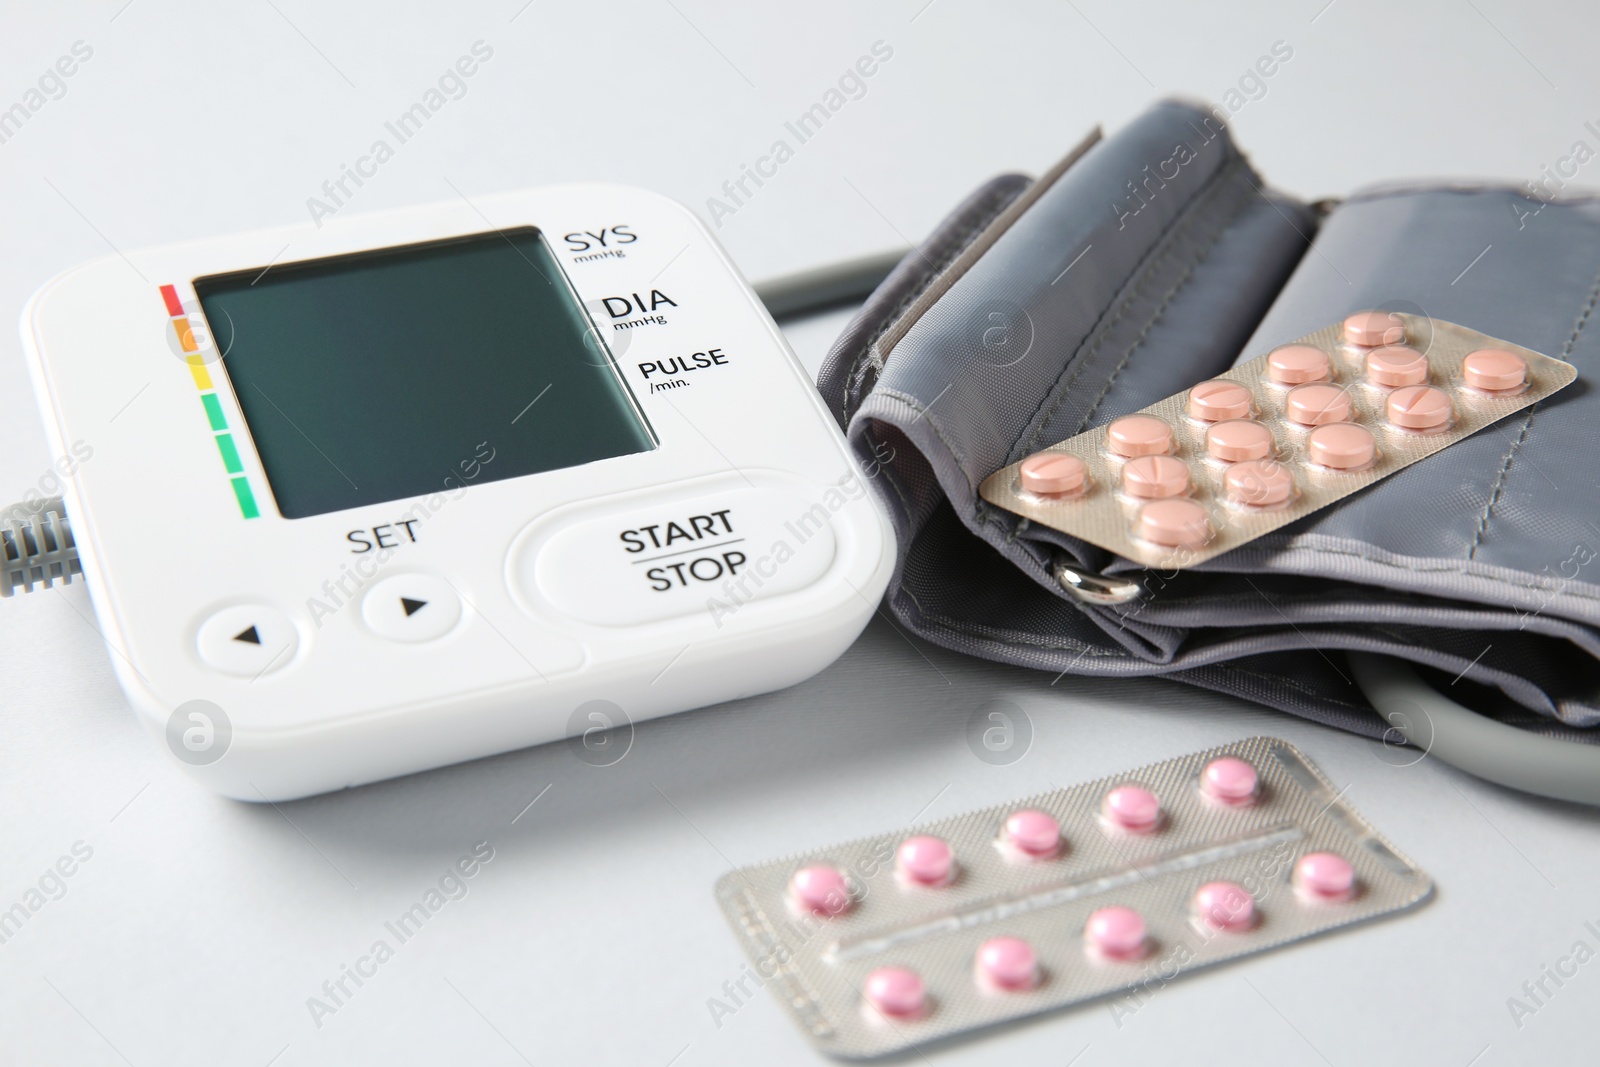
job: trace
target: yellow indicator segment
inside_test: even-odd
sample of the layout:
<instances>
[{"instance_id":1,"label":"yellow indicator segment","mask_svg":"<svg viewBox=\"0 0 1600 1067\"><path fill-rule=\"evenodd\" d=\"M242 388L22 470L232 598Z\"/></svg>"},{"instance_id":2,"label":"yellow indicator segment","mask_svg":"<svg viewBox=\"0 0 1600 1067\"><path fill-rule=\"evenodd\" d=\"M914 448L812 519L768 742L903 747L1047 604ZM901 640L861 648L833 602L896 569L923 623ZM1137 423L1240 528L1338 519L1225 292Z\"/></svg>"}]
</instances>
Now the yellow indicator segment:
<instances>
[{"instance_id":1,"label":"yellow indicator segment","mask_svg":"<svg viewBox=\"0 0 1600 1067\"><path fill-rule=\"evenodd\" d=\"M214 387L207 367L202 357L197 354L185 357L196 385L200 390L209 390Z\"/></svg>"}]
</instances>

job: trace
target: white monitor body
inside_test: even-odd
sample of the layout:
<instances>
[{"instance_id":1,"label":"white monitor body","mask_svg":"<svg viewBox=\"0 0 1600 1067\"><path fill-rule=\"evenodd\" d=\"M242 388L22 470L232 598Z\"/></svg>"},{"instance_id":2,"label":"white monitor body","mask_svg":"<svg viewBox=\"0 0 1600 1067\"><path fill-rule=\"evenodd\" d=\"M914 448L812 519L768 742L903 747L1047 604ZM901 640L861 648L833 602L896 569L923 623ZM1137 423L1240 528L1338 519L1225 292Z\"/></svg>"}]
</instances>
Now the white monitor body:
<instances>
[{"instance_id":1,"label":"white monitor body","mask_svg":"<svg viewBox=\"0 0 1600 1067\"><path fill-rule=\"evenodd\" d=\"M52 447L75 467L63 490L101 632L138 717L194 776L222 794L253 801L296 798L567 737L587 759L614 759L630 734L605 728L789 686L824 668L853 641L876 608L893 566L892 532L834 422L774 323L708 230L680 204L636 188L579 183L212 239L95 261L56 277L30 300L21 327ZM586 315L587 351L618 381L655 447L518 477L497 476L492 463L557 396L512 395L484 382L482 441L439 468L437 486L404 498L285 518L214 332L203 312L194 281L246 271L282 272L310 260L536 227ZM348 404L387 405L380 365L370 394Z\"/></svg>"}]
</instances>

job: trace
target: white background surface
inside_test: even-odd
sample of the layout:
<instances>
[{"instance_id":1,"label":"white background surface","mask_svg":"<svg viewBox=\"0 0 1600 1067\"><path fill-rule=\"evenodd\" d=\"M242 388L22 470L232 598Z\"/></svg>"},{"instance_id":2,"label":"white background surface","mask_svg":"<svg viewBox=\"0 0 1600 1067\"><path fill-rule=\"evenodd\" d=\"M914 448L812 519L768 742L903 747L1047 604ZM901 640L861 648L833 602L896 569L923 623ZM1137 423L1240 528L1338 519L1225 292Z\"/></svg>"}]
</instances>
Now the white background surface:
<instances>
[{"instance_id":1,"label":"white background surface","mask_svg":"<svg viewBox=\"0 0 1600 1067\"><path fill-rule=\"evenodd\" d=\"M0 951L0 1062L38 1064L624 1063L650 1065L805 1063L818 1059L765 991L716 1024L706 1006L743 962L712 901L711 883L731 865L953 813L1266 731L1294 741L1439 883L1437 899L1413 915L1185 978L1119 1025L1103 1003L926 1052L930 1061L1109 1064L1193 1062L1527 1064L1593 1059L1600 961L1589 961L1518 1028L1505 1002L1600 925L1600 816L1478 785L1428 759L1415 766L1379 745L1169 683L1051 680L909 643L880 620L832 670L792 691L641 725L623 762L596 769L551 746L274 809L214 799L182 779L123 707L81 585L0 604L0 910L13 904L79 840L94 854ZM1536 181L1600 120L1593 10L1490 0L1406 7L1349 0L1215 5L979 4L966 0L807 4L784 11L696 0L616 4L320 5L294 0L218 5L116 0L86 6L6 5L0 35L0 109L81 39L95 54L0 150L0 310L13 317L43 280L80 260L229 230L304 220L307 202L480 38L495 55L345 209L367 211L546 182L597 178L647 185L700 209L881 39L894 57L717 232L753 278L914 241L976 183L1004 169L1041 170L1097 121L1113 128L1172 91L1218 100L1279 40L1295 51L1235 117L1233 133L1275 185L1314 198L1387 177L1454 174ZM495 858L336 1014L315 1025L305 1003L481 839ZM16 338L0 336L0 500L19 499L50 467ZM980 763L964 742L967 715L994 696L1022 704L1037 734L1028 755L1006 768ZM791 337L813 370L843 317L796 324ZM161 521L158 471L151 474L152 521Z\"/></svg>"}]
</instances>

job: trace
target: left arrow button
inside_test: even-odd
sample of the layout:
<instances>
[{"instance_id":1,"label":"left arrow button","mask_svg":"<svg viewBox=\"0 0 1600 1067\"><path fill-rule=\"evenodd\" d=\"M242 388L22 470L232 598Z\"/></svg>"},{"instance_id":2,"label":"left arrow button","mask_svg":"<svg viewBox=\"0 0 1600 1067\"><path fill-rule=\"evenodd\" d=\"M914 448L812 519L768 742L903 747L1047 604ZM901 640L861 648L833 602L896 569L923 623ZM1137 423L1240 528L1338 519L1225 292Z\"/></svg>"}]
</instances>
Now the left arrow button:
<instances>
[{"instance_id":1,"label":"left arrow button","mask_svg":"<svg viewBox=\"0 0 1600 1067\"><path fill-rule=\"evenodd\" d=\"M263 604L237 604L219 609L202 621L195 635L195 649L201 661L212 669L254 681L262 676L288 667L295 661L298 644L297 629L288 616L280 610Z\"/></svg>"}]
</instances>

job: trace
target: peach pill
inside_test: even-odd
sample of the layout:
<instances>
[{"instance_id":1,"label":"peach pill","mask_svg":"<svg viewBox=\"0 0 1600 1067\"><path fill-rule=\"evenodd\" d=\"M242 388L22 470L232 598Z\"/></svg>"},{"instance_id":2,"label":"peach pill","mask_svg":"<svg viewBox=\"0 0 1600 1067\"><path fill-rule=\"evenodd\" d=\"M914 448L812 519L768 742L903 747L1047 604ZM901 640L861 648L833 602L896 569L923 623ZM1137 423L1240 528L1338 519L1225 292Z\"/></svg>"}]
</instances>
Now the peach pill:
<instances>
[{"instance_id":1,"label":"peach pill","mask_svg":"<svg viewBox=\"0 0 1600 1067\"><path fill-rule=\"evenodd\" d=\"M1307 436L1307 450L1311 462L1336 470L1359 470L1372 463L1376 454L1376 444L1371 431L1355 423L1337 423L1317 427Z\"/></svg>"},{"instance_id":2,"label":"peach pill","mask_svg":"<svg viewBox=\"0 0 1600 1067\"><path fill-rule=\"evenodd\" d=\"M1423 353L1404 345L1390 345L1374 349L1367 354L1366 361L1367 376L1373 381L1383 386L1398 387L1420 384L1428 379L1429 365Z\"/></svg>"},{"instance_id":3,"label":"peach pill","mask_svg":"<svg viewBox=\"0 0 1600 1067\"><path fill-rule=\"evenodd\" d=\"M1204 507L1188 498L1175 498L1151 502L1140 509L1136 522L1136 536L1153 544L1176 548L1200 548L1208 542L1212 533L1209 517Z\"/></svg>"},{"instance_id":4,"label":"peach pill","mask_svg":"<svg viewBox=\"0 0 1600 1067\"><path fill-rule=\"evenodd\" d=\"M1191 389L1188 404L1188 412L1191 417L1209 422L1242 417L1250 414L1252 401L1249 389L1239 383L1222 379L1216 379L1200 383Z\"/></svg>"},{"instance_id":5,"label":"peach pill","mask_svg":"<svg viewBox=\"0 0 1600 1067\"><path fill-rule=\"evenodd\" d=\"M1293 388L1287 395L1285 403L1285 416L1292 421L1303 426L1314 426L1328 423L1348 421L1351 417L1352 407L1349 396L1343 388L1330 383L1311 383Z\"/></svg>"},{"instance_id":6,"label":"peach pill","mask_svg":"<svg viewBox=\"0 0 1600 1067\"><path fill-rule=\"evenodd\" d=\"M1320 349L1307 345L1287 345L1274 350L1269 355L1267 361L1268 376L1274 382L1287 385L1295 385L1331 379L1332 369L1330 358Z\"/></svg>"},{"instance_id":7,"label":"peach pill","mask_svg":"<svg viewBox=\"0 0 1600 1067\"><path fill-rule=\"evenodd\" d=\"M1501 392L1519 388L1526 382L1528 371L1527 363L1521 355L1502 349L1481 349L1468 354L1462 364L1463 379L1467 385L1473 388L1491 392Z\"/></svg>"},{"instance_id":8,"label":"peach pill","mask_svg":"<svg viewBox=\"0 0 1600 1067\"><path fill-rule=\"evenodd\" d=\"M1071 454L1048 452L1039 452L1025 458L1018 467L1018 479L1023 489L1045 496L1068 495L1081 491L1085 484L1088 471L1083 460Z\"/></svg>"},{"instance_id":9,"label":"peach pill","mask_svg":"<svg viewBox=\"0 0 1600 1067\"><path fill-rule=\"evenodd\" d=\"M1236 463L1227 470L1224 479L1224 487L1229 500L1236 504L1258 507L1276 506L1290 500L1294 490L1294 479L1287 467L1273 460L1253 460Z\"/></svg>"},{"instance_id":10,"label":"peach pill","mask_svg":"<svg viewBox=\"0 0 1600 1067\"><path fill-rule=\"evenodd\" d=\"M1128 458L1157 454L1170 453L1173 449L1173 434L1171 429L1163 420L1147 415L1129 415L1114 420L1108 425L1106 435L1106 447L1114 454Z\"/></svg>"},{"instance_id":11,"label":"peach pill","mask_svg":"<svg viewBox=\"0 0 1600 1067\"><path fill-rule=\"evenodd\" d=\"M1347 317L1344 322L1344 338L1354 344L1364 346L1376 346L1402 343L1405 339L1405 323L1399 316L1392 313L1378 310L1357 312Z\"/></svg>"},{"instance_id":12,"label":"peach pill","mask_svg":"<svg viewBox=\"0 0 1600 1067\"><path fill-rule=\"evenodd\" d=\"M1158 499L1182 495L1189 489L1189 473L1187 465L1177 458L1167 455L1150 455L1131 459L1124 466L1122 474L1123 489L1128 495L1145 499Z\"/></svg>"},{"instance_id":13,"label":"peach pill","mask_svg":"<svg viewBox=\"0 0 1600 1067\"><path fill-rule=\"evenodd\" d=\"M1274 450L1275 443L1271 430L1262 423L1245 419L1220 421L1208 429L1206 438L1208 452L1214 458L1227 462L1265 458Z\"/></svg>"},{"instance_id":14,"label":"peach pill","mask_svg":"<svg viewBox=\"0 0 1600 1067\"><path fill-rule=\"evenodd\" d=\"M1393 424L1408 429L1423 432L1437 431L1447 427L1453 413L1452 405L1448 394L1436 387L1417 385L1398 389L1388 396L1386 406L1387 419Z\"/></svg>"}]
</instances>

